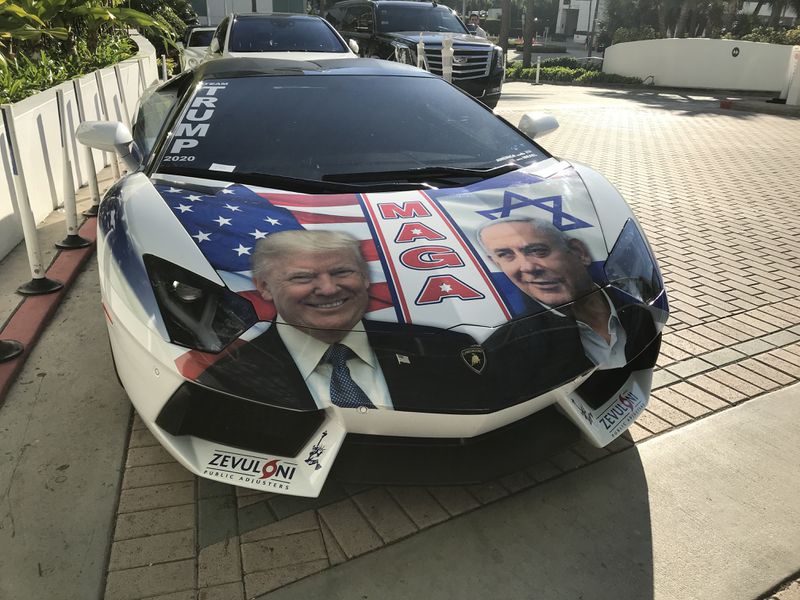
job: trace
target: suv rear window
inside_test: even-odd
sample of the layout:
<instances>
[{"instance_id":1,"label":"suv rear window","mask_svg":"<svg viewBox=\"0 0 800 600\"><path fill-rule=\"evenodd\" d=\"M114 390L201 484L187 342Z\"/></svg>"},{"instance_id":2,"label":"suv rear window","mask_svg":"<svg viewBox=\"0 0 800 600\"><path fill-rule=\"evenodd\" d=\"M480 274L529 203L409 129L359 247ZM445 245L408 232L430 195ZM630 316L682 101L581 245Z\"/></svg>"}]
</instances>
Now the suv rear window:
<instances>
[{"instance_id":1,"label":"suv rear window","mask_svg":"<svg viewBox=\"0 0 800 600\"><path fill-rule=\"evenodd\" d=\"M214 29L208 30L200 30L191 32L188 42L187 47L208 47L211 43L214 33Z\"/></svg>"},{"instance_id":2,"label":"suv rear window","mask_svg":"<svg viewBox=\"0 0 800 600\"><path fill-rule=\"evenodd\" d=\"M231 30L229 48L230 52L340 52L348 51L331 29L323 20L316 18L263 17L240 19L235 20Z\"/></svg>"}]
</instances>

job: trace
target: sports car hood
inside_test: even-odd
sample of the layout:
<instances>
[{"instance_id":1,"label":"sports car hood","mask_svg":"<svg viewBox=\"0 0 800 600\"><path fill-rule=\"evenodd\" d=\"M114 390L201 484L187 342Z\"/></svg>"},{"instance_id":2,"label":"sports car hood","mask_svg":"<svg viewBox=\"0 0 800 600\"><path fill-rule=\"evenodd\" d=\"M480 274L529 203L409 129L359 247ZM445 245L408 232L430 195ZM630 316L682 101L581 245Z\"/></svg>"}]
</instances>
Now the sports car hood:
<instances>
[{"instance_id":1,"label":"sports car hood","mask_svg":"<svg viewBox=\"0 0 800 600\"><path fill-rule=\"evenodd\" d=\"M599 368L622 368L651 346L666 318L666 304L658 271L631 213L601 220L581 175L570 164L551 160L466 187L377 193L309 195L236 184L205 188L185 182L156 183L160 196L225 286L253 305L259 322L216 357L191 351L177 361L185 376L217 389L240 396L266 395L272 405L301 408L298 398L306 393L303 380L324 357L324 351L334 337L354 346L357 355L383 372L396 409L453 412L486 412L518 404ZM337 241L323 251L309 251L320 232L335 232ZM435 387L424 408L413 404L421 380ZM365 277L351 276L354 247L367 265ZM628 211L618 200L610 199L610 205ZM615 223L612 231L603 231L601 223Z\"/></svg>"},{"instance_id":2,"label":"sports car hood","mask_svg":"<svg viewBox=\"0 0 800 600\"><path fill-rule=\"evenodd\" d=\"M368 302L363 317L373 322L427 326L443 329L461 328L480 338L488 337L493 329L509 321L568 304L609 284L604 266L620 231L602 232L600 219L583 180L569 164L550 160L533 168L523 169L465 187L380 193L307 195L236 184L226 185L214 191L158 183L157 190L209 263L230 289L248 298L263 321L272 321L279 312L272 301L257 290L253 280L253 256L260 242L276 232L305 231L336 231L358 240L361 254L368 267Z\"/></svg>"},{"instance_id":3,"label":"sports car hood","mask_svg":"<svg viewBox=\"0 0 800 600\"><path fill-rule=\"evenodd\" d=\"M414 45L418 43L421 35L425 44L441 45L445 38L452 39L455 44L462 45L472 45L478 47L491 47L494 45L487 40L468 34L444 32L430 32L409 31L405 32L393 32L381 34L389 38L398 40L410 45Z\"/></svg>"}]
</instances>

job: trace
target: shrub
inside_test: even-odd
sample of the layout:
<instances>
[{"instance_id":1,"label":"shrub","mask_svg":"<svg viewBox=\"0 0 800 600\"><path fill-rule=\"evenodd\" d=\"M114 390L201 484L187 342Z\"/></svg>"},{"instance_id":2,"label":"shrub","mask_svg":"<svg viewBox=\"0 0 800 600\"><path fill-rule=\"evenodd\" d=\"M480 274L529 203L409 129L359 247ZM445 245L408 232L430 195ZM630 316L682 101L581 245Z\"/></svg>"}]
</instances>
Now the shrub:
<instances>
[{"instance_id":1,"label":"shrub","mask_svg":"<svg viewBox=\"0 0 800 600\"><path fill-rule=\"evenodd\" d=\"M748 33L741 35L737 35L736 32L725 34L725 39L739 39L743 41L761 42L786 45L793 45L800 44L800 27L788 30L769 28L771 27L755 27Z\"/></svg>"},{"instance_id":2,"label":"shrub","mask_svg":"<svg viewBox=\"0 0 800 600\"><path fill-rule=\"evenodd\" d=\"M542 61L542 67L557 67L557 66L570 68L574 69L580 67L578 61L575 57L569 56L563 57L549 58Z\"/></svg>"},{"instance_id":3,"label":"shrub","mask_svg":"<svg viewBox=\"0 0 800 600\"><path fill-rule=\"evenodd\" d=\"M540 75L540 81L568 82L572 82L579 76L586 72L584 69L572 69L565 67L542 67Z\"/></svg>"},{"instance_id":4,"label":"shrub","mask_svg":"<svg viewBox=\"0 0 800 600\"><path fill-rule=\"evenodd\" d=\"M63 82L126 59L134 54L134 43L126 37L109 36L100 38L95 52L90 52L85 40L78 40L70 53L41 50L30 55L20 54L8 60L6 68L0 71L0 103L10 103L18 101Z\"/></svg>"},{"instance_id":5,"label":"shrub","mask_svg":"<svg viewBox=\"0 0 800 600\"><path fill-rule=\"evenodd\" d=\"M641 84L642 82L641 78L623 76L611 73L604 73L600 71L587 71L580 76L576 78L575 82L583 84L594 83L630 84Z\"/></svg>"},{"instance_id":6,"label":"shrub","mask_svg":"<svg viewBox=\"0 0 800 600\"><path fill-rule=\"evenodd\" d=\"M506 75L510 78L520 78L523 70L523 64L521 61L517 61L507 66Z\"/></svg>"},{"instance_id":7,"label":"shrub","mask_svg":"<svg viewBox=\"0 0 800 600\"><path fill-rule=\"evenodd\" d=\"M603 72L595 68L588 69L580 67L574 68L569 67L542 63L540 71L540 82L573 82L581 84L601 83L622 84L641 84L642 80L635 77L629 77ZM520 62L515 62L507 69L507 76L522 80L536 80L536 67L523 69ZM562 59L555 59L554 62Z\"/></svg>"},{"instance_id":8,"label":"shrub","mask_svg":"<svg viewBox=\"0 0 800 600\"><path fill-rule=\"evenodd\" d=\"M612 42L613 44L628 42L653 39L658 39L662 37L660 33L651 27L631 28L625 28L623 27L616 30L613 35Z\"/></svg>"}]
</instances>

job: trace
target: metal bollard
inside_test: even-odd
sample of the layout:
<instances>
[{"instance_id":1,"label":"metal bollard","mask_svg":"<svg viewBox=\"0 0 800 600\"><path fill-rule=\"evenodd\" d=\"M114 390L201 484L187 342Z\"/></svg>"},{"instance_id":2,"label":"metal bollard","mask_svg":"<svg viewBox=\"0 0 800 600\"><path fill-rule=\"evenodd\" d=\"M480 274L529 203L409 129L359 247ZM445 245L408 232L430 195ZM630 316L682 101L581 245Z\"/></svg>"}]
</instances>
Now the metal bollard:
<instances>
[{"instance_id":1,"label":"metal bollard","mask_svg":"<svg viewBox=\"0 0 800 600\"><path fill-rule=\"evenodd\" d=\"M541 57L537 55L536 71L535 84L537 85L539 84L541 64Z\"/></svg>"},{"instance_id":2,"label":"metal bollard","mask_svg":"<svg viewBox=\"0 0 800 600\"><path fill-rule=\"evenodd\" d=\"M145 74L144 59L142 58L137 59L139 75L139 80L141 87L141 91L142 93L148 88Z\"/></svg>"},{"instance_id":3,"label":"metal bollard","mask_svg":"<svg viewBox=\"0 0 800 600\"><path fill-rule=\"evenodd\" d=\"M161 66L162 80L166 81L168 78L167 66L166 61L166 56L162 54L161 57Z\"/></svg>"},{"instance_id":4,"label":"metal bollard","mask_svg":"<svg viewBox=\"0 0 800 600\"><path fill-rule=\"evenodd\" d=\"M82 213L85 216L91 217L97 215L100 201L100 196L99 187L97 179L96 168L94 161L92 149L82 144L78 144L84 149L84 155L88 168L87 178L89 185L93 203L91 207ZM75 93L78 112L79 122L83 123L86 119L83 99L81 87L78 79L73 79L73 85Z\"/></svg>"},{"instance_id":5,"label":"metal bollard","mask_svg":"<svg viewBox=\"0 0 800 600\"><path fill-rule=\"evenodd\" d=\"M11 360L22 354L24 348L22 344L15 340L0 340L0 363Z\"/></svg>"},{"instance_id":6,"label":"metal bollard","mask_svg":"<svg viewBox=\"0 0 800 600\"><path fill-rule=\"evenodd\" d=\"M452 82L452 72L454 51L453 48L453 39L448 37L443 40L442 45L442 78L449 82Z\"/></svg>"},{"instance_id":7,"label":"metal bollard","mask_svg":"<svg viewBox=\"0 0 800 600\"><path fill-rule=\"evenodd\" d=\"M62 289L63 285L60 281L48 279L45 275L45 270L41 254L35 220L30 204L23 168L20 158L19 147L13 117L13 108L11 104L3 104L1 108L12 170L14 187L17 201L17 208L21 223L32 276L31 281L18 287L17 292L24 295L35 295L49 293Z\"/></svg>"},{"instance_id":8,"label":"metal bollard","mask_svg":"<svg viewBox=\"0 0 800 600\"><path fill-rule=\"evenodd\" d=\"M108 108L106 100L105 92L102 81L102 75L99 70L94 72L97 84L101 110L103 120L110 121ZM112 153L110 163L114 180L118 180L120 177L120 172L116 153Z\"/></svg>"},{"instance_id":9,"label":"metal bollard","mask_svg":"<svg viewBox=\"0 0 800 600\"><path fill-rule=\"evenodd\" d=\"M119 64L115 64L114 68L118 89L119 98L123 108L123 112L126 120L126 124L130 130L132 127L132 121L128 109L124 87L122 80Z\"/></svg>"},{"instance_id":10,"label":"metal bollard","mask_svg":"<svg viewBox=\"0 0 800 600\"><path fill-rule=\"evenodd\" d=\"M67 228L67 236L61 242L57 242L55 246L60 249L74 249L88 247L92 242L78 235L78 227L76 201L72 170L72 165L69 154L67 117L63 89L56 89L57 106L59 118L62 153L62 178L63 184L65 217Z\"/></svg>"},{"instance_id":11,"label":"metal bollard","mask_svg":"<svg viewBox=\"0 0 800 600\"><path fill-rule=\"evenodd\" d=\"M420 34L419 40L417 46L417 67L419 68L426 69L425 48L422 34Z\"/></svg>"}]
</instances>

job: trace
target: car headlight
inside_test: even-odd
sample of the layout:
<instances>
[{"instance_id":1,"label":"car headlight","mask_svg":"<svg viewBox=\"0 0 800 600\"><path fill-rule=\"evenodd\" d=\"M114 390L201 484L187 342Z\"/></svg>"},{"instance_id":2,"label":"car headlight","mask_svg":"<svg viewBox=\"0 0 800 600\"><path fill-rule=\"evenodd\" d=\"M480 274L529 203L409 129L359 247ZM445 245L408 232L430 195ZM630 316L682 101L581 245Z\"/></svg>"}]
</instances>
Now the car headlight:
<instances>
[{"instance_id":1,"label":"car headlight","mask_svg":"<svg viewBox=\"0 0 800 600\"><path fill-rule=\"evenodd\" d=\"M190 68L194 68L199 62L200 61L196 58L189 58L187 62L188 67Z\"/></svg>"},{"instance_id":2,"label":"car headlight","mask_svg":"<svg viewBox=\"0 0 800 600\"><path fill-rule=\"evenodd\" d=\"M218 353L259 320L251 303L228 289L174 264L152 255L143 255L144 262L164 323L173 343L206 352Z\"/></svg>"},{"instance_id":3,"label":"car headlight","mask_svg":"<svg viewBox=\"0 0 800 600\"><path fill-rule=\"evenodd\" d=\"M394 48L394 53L395 61L404 64L416 65L416 57L414 52L410 48L405 45L393 40L392 45Z\"/></svg>"},{"instance_id":4,"label":"car headlight","mask_svg":"<svg viewBox=\"0 0 800 600\"><path fill-rule=\"evenodd\" d=\"M495 47L494 49L495 59L495 63L498 69L499 68L505 69L505 56L501 47Z\"/></svg>"},{"instance_id":5,"label":"car headlight","mask_svg":"<svg viewBox=\"0 0 800 600\"><path fill-rule=\"evenodd\" d=\"M663 289L663 283L660 273L647 244L634 221L630 218L626 223L613 248L605 264L605 274L610 285L645 303L649 304L660 295Z\"/></svg>"}]
</instances>

